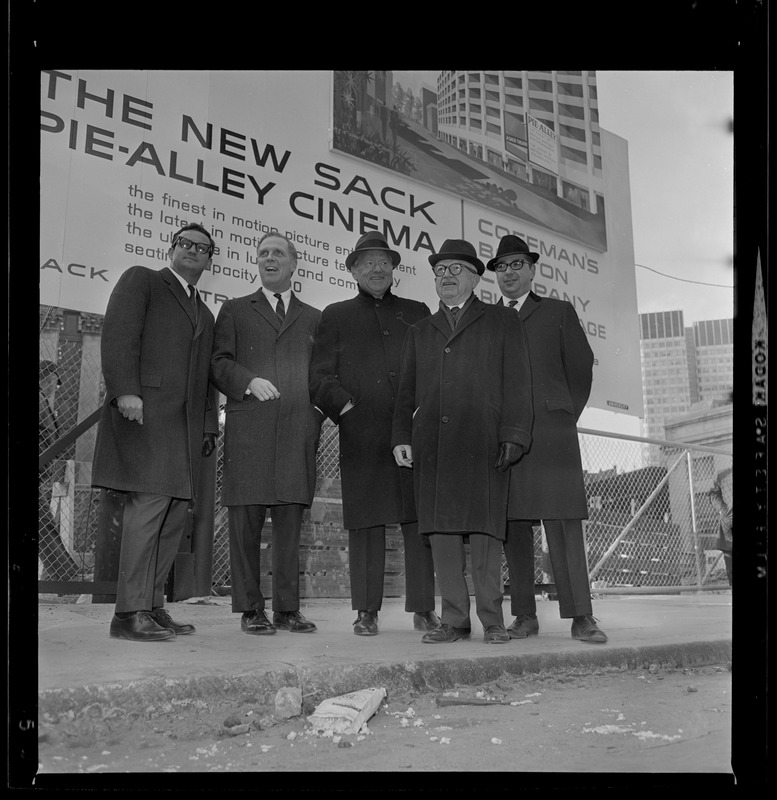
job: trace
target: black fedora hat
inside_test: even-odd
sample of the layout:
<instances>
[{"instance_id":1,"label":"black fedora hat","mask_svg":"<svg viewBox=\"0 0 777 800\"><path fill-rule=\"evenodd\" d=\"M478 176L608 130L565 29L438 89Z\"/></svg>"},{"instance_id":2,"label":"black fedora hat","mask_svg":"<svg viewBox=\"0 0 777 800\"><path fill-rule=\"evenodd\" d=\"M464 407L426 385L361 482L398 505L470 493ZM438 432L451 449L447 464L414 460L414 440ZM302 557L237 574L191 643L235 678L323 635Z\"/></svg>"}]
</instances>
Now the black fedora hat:
<instances>
[{"instance_id":1,"label":"black fedora hat","mask_svg":"<svg viewBox=\"0 0 777 800\"><path fill-rule=\"evenodd\" d=\"M486 267L493 272L495 263L500 257L511 255L526 255L530 257L535 264L539 257L538 253L530 251L526 242L519 237L512 235L506 235L500 240L495 257L488 261Z\"/></svg>"},{"instance_id":2,"label":"black fedora hat","mask_svg":"<svg viewBox=\"0 0 777 800\"><path fill-rule=\"evenodd\" d=\"M453 239L446 239L437 254L433 254L428 257L429 263L433 266L439 261L443 259L461 259L470 263L477 268L478 275L482 275L485 270L483 262L477 258L477 254L473 245L465 240Z\"/></svg>"},{"instance_id":3,"label":"black fedora hat","mask_svg":"<svg viewBox=\"0 0 777 800\"><path fill-rule=\"evenodd\" d=\"M401 259L399 252L390 249L384 236L380 233L376 231L368 231L359 238L354 249L346 258L345 263L347 268L350 269L359 253L366 250L380 250L388 252L391 256L393 266L397 266Z\"/></svg>"}]
</instances>

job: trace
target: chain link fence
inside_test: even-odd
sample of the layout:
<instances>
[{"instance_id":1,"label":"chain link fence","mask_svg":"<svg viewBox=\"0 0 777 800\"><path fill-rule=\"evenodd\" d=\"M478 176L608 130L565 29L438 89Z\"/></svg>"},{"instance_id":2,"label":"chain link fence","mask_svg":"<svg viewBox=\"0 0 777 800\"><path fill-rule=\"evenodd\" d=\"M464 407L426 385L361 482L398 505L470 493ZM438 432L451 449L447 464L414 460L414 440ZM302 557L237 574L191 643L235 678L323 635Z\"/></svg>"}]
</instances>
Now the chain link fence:
<instances>
[{"instance_id":1,"label":"chain link fence","mask_svg":"<svg viewBox=\"0 0 777 800\"><path fill-rule=\"evenodd\" d=\"M731 455L722 450L581 430L579 434L589 511L585 525L591 586L594 593L722 587L727 584L724 562L716 545L718 518L707 496L717 473L731 466ZM90 486L96 425L91 425L39 470L39 581L92 581L100 494ZM39 454L86 420L102 405L105 389L100 366L101 316L41 305L39 361L54 364L61 383L41 392L41 430ZM347 532L342 529L338 436L336 426L327 420L323 423L317 458L317 495L303 522L300 559L302 596L348 596L349 587L347 568ZM224 454L219 446L216 481L215 529L212 569L213 593L228 594L230 589L228 511L219 504ZM386 596L403 594L401 535L398 526L388 526ZM535 526L535 583L553 589L553 579L542 526L538 520ZM52 435L45 434L47 409L52 410L56 420ZM503 582L509 584L507 569L503 566Z\"/></svg>"}]
</instances>

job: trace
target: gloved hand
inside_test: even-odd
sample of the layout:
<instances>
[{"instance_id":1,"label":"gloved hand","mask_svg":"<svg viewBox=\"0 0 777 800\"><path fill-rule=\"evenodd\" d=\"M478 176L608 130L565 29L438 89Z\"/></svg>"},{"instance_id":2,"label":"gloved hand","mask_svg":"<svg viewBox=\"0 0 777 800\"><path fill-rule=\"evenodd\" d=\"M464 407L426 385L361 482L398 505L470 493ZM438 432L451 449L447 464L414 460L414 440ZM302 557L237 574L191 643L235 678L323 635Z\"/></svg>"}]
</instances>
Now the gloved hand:
<instances>
[{"instance_id":1,"label":"gloved hand","mask_svg":"<svg viewBox=\"0 0 777 800\"><path fill-rule=\"evenodd\" d=\"M501 472L506 471L513 464L520 460L523 454L523 447L519 444L511 442L501 442L500 447L499 454L494 467Z\"/></svg>"},{"instance_id":2,"label":"gloved hand","mask_svg":"<svg viewBox=\"0 0 777 800\"><path fill-rule=\"evenodd\" d=\"M202 454L204 457L208 457L212 454L216 447L216 442L217 434L205 432L203 437L202 450Z\"/></svg>"}]
</instances>

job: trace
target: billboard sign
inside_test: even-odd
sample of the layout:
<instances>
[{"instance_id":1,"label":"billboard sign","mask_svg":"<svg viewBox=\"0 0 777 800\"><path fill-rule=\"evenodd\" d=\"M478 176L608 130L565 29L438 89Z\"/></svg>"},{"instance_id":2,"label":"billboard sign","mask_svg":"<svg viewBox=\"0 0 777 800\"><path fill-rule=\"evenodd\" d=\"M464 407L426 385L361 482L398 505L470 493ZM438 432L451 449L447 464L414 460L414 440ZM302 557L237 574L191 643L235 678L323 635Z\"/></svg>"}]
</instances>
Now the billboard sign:
<instances>
[{"instance_id":1,"label":"billboard sign","mask_svg":"<svg viewBox=\"0 0 777 800\"><path fill-rule=\"evenodd\" d=\"M215 315L225 300L258 290L256 245L263 234L274 229L293 239L300 256L292 287L301 299L319 308L354 295L358 289L344 262L361 233L379 229L402 258L394 274L394 293L438 306L428 257L448 238L469 238L485 257L504 233L517 231L541 254L535 290L573 301L597 357L591 406L607 408L607 399L621 404L625 413L642 413L633 254L627 254L630 233L629 204L613 203L613 220L568 207L465 157L422 127L422 107L407 96L398 97L390 74L336 73L325 71L89 71L49 70L41 73L40 303L101 314L120 274L135 263L158 269L167 265L171 234L188 222L202 223L217 243L211 270L202 277L197 287ZM612 149L621 177L613 176L613 192L628 184L624 150ZM499 299L489 272L476 290L485 302ZM614 231L625 247L615 262L609 242ZM633 331L623 329L619 312L633 313ZM629 369L623 362L627 354L636 360Z\"/></svg>"},{"instance_id":2,"label":"billboard sign","mask_svg":"<svg viewBox=\"0 0 777 800\"><path fill-rule=\"evenodd\" d=\"M527 113L526 122L528 137L528 147L529 159L532 163L558 175L559 171L557 140L556 132L536 118Z\"/></svg>"}]
</instances>

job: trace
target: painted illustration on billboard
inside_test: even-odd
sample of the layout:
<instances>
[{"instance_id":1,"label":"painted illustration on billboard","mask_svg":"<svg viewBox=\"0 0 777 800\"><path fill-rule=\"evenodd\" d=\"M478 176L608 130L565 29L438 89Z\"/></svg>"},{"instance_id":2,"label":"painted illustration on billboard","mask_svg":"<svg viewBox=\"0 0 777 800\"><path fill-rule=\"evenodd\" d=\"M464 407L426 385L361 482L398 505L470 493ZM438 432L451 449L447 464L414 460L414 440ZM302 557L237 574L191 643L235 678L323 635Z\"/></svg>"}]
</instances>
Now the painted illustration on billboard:
<instances>
[{"instance_id":1,"label":"painted illustration on billboard","mask_svg":"<svg viewBox=\"0 0 777 800\"><path fill-rule=\"evenodd\" d=\"M581 73L564 73L551 82L549 73L447 71L420 73L377 71L335 71L332 100L333 114L332 148L358 157L517 218L547 228L602 251L607 247L601 152L594 78Z\"/></svg>"},{"instance_id":2,"label":"painted illustration on billboard","mask_svg":"<svg viewBox=\"0 0 777 800\"><path fill-rule=\"evenodd\" d=\"M608 234L595 235L580 206L562 225L560 219L546 219L515 190L523 213L517 215L509 193L486 190L479 175L487 168L486 183L498 172L434 136L435 98L429 91L399 93L392 74L320 71L48 71L41 73L40 303L101 315L120 274L137 263L157 270L167 265L171 235L185 223L199 222L211 232L216 246L211 267L197 285L202 298L216 315L223 301L258 291L256 246L263 233L276 230L293 240L300 256L291 287L300 299L318 308L356 295L358 288L344 262L362 233L377 229L402 257L393 274L393 293L438 306L429 259L446 238L467 238L485 261L493 256L502 235L517 234L539 253L534 291L572 301L597 357L591 406L641 414L641 383L626 149L623 141L602 131L601 203L594 217ZM476 291L481 300L494 303L500 298L492 273L485 274ZM536 205L544 190L537 183L525 186ZM575 205L555 195L554 208ZM601 209L604 196L609 200L607 219Z\"/></svg>"}]
</instances>

